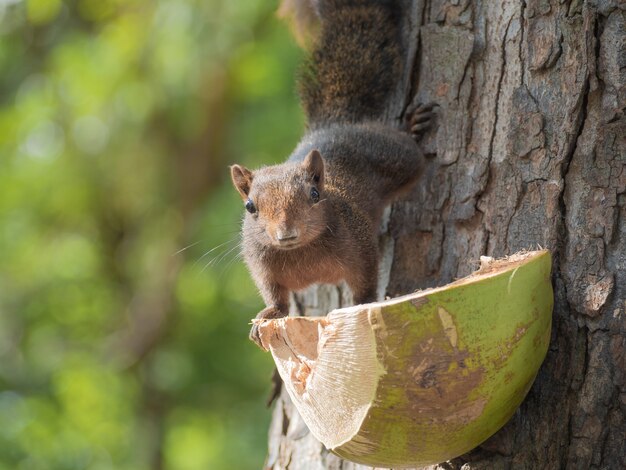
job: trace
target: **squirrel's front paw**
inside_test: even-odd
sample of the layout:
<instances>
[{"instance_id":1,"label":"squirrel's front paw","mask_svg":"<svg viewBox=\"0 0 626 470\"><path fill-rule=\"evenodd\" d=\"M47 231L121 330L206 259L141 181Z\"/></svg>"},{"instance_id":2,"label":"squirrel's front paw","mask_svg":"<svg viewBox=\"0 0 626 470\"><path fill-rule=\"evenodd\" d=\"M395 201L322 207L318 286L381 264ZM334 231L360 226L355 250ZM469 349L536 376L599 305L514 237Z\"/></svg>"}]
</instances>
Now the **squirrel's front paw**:
<instances>
[{"instance_id":1,"label":"squirrel's front paw","mask_svg":"<svg viewBox=\"0 0 626 470\"><path fill-rule=\"evenodd\" d=\"M260 322L257 320L262 320L278 318L282 317L287 316L287 313L284 313L275 307L273 305L262 310L256 317L257 322L254 322L249 334L249 338L258 345L261 349L266 350L262 343L260 338L259 327Z\"/></svg>"},{"instance_id":2,"label":"squirrel's front paw","mask_svg":"<svg viewBox=\"0 0 626 470\"><path fill-rule=\"evenodd\" d=\"M432 111L439 104L432 102L427 104L414 103L410 105L406 112L407 127L408 127L407 131L412 134L413 138L416 140L420 140L425 132L430 128L434 120L436 113Z\"/></svg>"}]
</instances>

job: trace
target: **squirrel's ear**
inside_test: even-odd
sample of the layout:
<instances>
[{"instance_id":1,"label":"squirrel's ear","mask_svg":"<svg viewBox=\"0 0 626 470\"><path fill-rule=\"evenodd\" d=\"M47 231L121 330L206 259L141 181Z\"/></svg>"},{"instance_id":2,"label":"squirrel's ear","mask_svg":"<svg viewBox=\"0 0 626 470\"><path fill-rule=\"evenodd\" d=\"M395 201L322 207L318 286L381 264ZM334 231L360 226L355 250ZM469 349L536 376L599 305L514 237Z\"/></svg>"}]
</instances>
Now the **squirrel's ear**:
<instances>
[{"instance_id":1,"label":"squirrel's ear","mask_svg":"<svg viewBox=\"0 0 626 470\"><path fill-rule=\"evenodd\" d=\"M237 190L241 196L245 201L248 197L253 178L252 172L246 168L242 166L235 164L230 167L231 171L231 177L234 185Z\"/></svg>"},{"instance_id":2,"label":"squirrel's ear","mask_svg":"<svg viewBox=\"0 0 626 470\"><path fill-rule=\"evenodd\" d=\"M310 176L317 185L321 187L323 185L324 175L324 162L322 157L320 153L316 148L309 153L305 159L302 164L305 169Z\"/></svg>"}]
</instances>

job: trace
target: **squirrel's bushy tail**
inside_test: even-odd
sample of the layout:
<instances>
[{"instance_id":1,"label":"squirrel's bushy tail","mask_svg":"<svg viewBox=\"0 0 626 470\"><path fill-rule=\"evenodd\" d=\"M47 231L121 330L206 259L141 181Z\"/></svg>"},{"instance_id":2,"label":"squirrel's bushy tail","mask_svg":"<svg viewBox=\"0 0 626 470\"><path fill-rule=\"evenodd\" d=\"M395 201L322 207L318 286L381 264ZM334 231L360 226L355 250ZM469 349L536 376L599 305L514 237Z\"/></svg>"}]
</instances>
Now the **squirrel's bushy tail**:
<instances>
[{"instance_id":1,"label":"squirrel's bushy tail","mask_svg":"<svg viewBox=\"0 0 626 470\"><path fill-rule=\"evenodd\" d=\"M385 110L389 98L402 71L402 52L399 7L395 1L365 0L320 0L313 3L320 19L320 30L314 47L302 70L299 86L300 94L310 127L315 128L332 122L355 122L379 118Z\"/></svg>"}]
</instances>

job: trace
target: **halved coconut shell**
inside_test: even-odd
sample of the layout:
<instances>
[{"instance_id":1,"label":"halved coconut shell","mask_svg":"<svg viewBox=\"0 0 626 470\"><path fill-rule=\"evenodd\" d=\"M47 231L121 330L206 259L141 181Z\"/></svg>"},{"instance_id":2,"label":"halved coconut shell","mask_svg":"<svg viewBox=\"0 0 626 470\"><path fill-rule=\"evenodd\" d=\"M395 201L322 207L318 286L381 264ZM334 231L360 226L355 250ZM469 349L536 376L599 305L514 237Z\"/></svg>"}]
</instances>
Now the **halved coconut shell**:
<instances>
[{"instance_id":1,"label":"halved coconut shell","mask_svg":"<svg viewBox=\"0 0 626 470\"><path fill-rule=\"evenodd\" d=\"M387 301L337 310L318 318L294 317L264 321L260 326L261 341L271 352L289 395L314 436L333 452L351 461L378 467L411 467L442 462L471 450L503 426L525 397L547 352L550 335L553 295L550 277L551 259L548 250L521 253L502 260L483 259L481 269L470 276L443 287L424 291Z\"/></svg>"}]
</instances>

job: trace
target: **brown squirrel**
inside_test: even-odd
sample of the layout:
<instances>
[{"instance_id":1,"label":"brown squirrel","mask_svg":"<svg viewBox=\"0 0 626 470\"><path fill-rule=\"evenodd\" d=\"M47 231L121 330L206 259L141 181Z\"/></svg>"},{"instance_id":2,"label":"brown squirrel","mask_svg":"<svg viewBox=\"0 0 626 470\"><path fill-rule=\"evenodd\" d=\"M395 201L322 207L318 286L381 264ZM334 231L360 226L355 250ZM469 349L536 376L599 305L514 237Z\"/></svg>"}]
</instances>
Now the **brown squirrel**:
<instances>
[{"instance_id":1,"label":"brown squirrel","mask_svg":"<svg viewBox=\"0 0 626 470\"><path fill-rule=\"evenodd\" d=\"M308 124L307 132L285 163L251 171L240 165L231 166L232 181L243 199L247 212L243 221L242 244L244 258L267 306L255 318L268 319L287 316L289 311L289 293L316 283L336 283L345 280L353 292L355 303L376 301L378 266L378 231L384 207L416 182L423 166L423 156L416 142L433 118L432 105L410 106L406 113L405 129L394 129L380 122L398 78L402 73L404 52L401 37L399 2L374 0L319 0L312 3L319 22L319 35L300 79L300 93ZM253 325L249 337L261 347L257 326Z\"/></svg>"}]
</instances>

